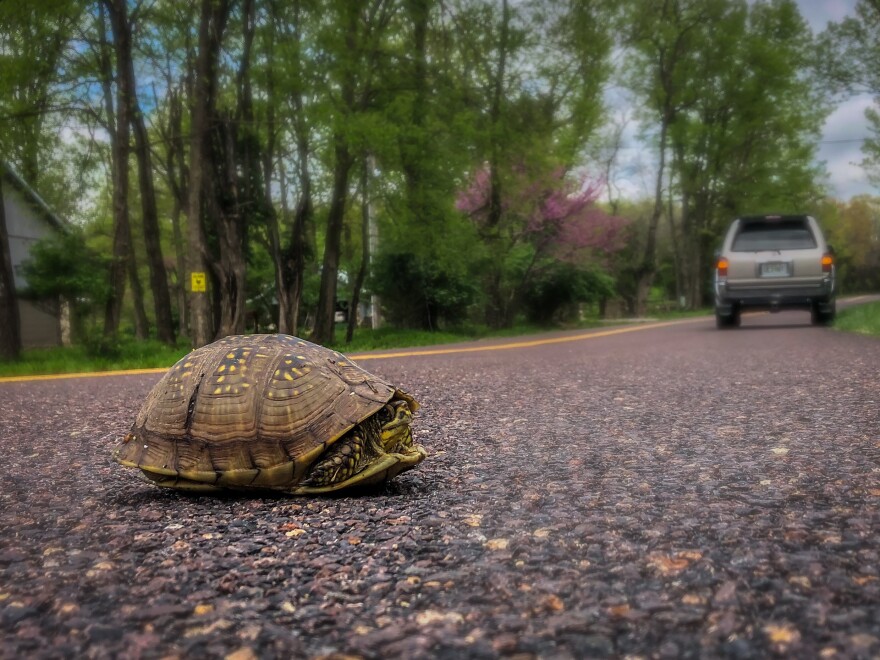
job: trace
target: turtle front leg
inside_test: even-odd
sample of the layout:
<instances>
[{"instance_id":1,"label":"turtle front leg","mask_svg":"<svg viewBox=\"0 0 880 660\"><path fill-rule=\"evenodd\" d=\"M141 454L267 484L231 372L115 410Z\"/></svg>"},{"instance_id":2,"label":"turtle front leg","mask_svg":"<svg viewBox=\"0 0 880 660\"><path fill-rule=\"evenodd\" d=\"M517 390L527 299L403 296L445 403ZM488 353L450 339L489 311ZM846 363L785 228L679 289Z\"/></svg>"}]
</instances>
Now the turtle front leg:
<instances>
[{"instance_id":1,"label":"turtle front leg","mask_svg":"<svg viewBox=\"0 0 880 660\"><path fill-rule=\"evenodd\" d=\"M301 485L313 488L327 487L347 480L359 472L375 456L376 452L370 445L362 426L356 426L354 429L328 449L312 469L308 477Z\"/></svg>"},{"instance_id":2,"label":"turtle front leg","mask_svg":"<svg viewBox=\"0 0 880 660\"><path fill-rule=\"evenodd\" d=\"M410 469L425 459L427 454L423 448L413 442L410 426L412 413L406 400L395 400L374 416L364 421L335 443L321 455L305 480L288 492L299 495L326 493L352 487L359 487L388 481L401 472Z\"/></svg>"}]
</instances>

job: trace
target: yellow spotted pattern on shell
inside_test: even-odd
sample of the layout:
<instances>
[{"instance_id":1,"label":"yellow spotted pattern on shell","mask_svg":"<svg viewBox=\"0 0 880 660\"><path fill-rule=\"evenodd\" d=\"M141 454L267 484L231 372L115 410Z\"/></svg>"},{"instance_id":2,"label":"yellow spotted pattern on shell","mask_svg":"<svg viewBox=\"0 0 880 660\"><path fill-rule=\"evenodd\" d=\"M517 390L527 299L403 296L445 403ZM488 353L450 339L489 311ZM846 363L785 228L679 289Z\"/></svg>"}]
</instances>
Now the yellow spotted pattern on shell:
<instances>
[{"instance_id":1,"label":"yellow spotted pattern on shell","mask_svg":"<svg viewBox=\"0 0 880 660\"><path fill-rule=\"evenodd\" d=\"M376 413L395 394L394 386L362 369L340 354L298 338L284 335L231 336L192 352L173 365L147 397L126 439L115 452L116 461L154 473L205 483L275 487L295 482L322 451L358 423Z\"/></svg>"}]
</instances>

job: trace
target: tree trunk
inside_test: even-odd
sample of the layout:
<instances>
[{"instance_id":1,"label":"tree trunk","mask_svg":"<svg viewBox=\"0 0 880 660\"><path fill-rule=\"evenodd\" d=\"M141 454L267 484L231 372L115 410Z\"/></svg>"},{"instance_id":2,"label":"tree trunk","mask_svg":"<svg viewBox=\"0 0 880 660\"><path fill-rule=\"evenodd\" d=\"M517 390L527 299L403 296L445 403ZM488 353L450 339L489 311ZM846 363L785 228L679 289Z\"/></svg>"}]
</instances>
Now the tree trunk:
<instances>
[{"instance_id":1,"label":"tree trunk","mask_svg":"<svg viewBox=\"0 0 880 660\"><path fill-rule=\"evenodd\" d=\"M135 334L135 338L139 340L146 340L149 336L149 323L144 304L143 288L139 279L137 263L133 244L129 244L128 274L131 290L134 314Z\"/></svg>"},{"instance_id":2,"label":"tree trunk","mask_svg":"<svg viewBox=\"0 0 880 660\"><path fill-rule=\"evenodd\" d=\"M213 115L217 84L219 52L230 8L228 0L202 0L199 34L199 44L192 102L191 138L188 201L188 230L187 277L190 281L189 309L190 313L191 341L195 348L209 343L213 337L211 300L209 292L192 290L192 274L200 274L207 280L207 247L203 219L203 206L206 195L206 185L211 179L210 174L212 167L208 119ZM205 176L206 168L209 176Z\"/></svg>"},{"instance_id":3,"label":"tree trunk","mask_svg":"<svg viewBox=\"0 0 880 660\"><path fill-rule=\"evenodd\" d=\"M255 14L256 6L255 0L244 0L241 14L243 42L241 58L236 78L237 104L234 116L216 122L218 134L213 144L221 152L214 157L219 167L214 172L222 172L223 176L213 188L218 196L218 212L215 216L219 235L221 278L221 320L218 336L241 334L246 330L246 272L245 245L247 233L246 217L258 217L263 209L264 188L260 183L260 145L256 133L252 99L251 64L256 18Z\"/></svg>"},{"instance_id":4,"label":"tree trunk","mask_svg":"<svg viewBox=\"0 0 880 660\"><path fill-rule=\"evenodd\" d=\"M490 178L489 205L486 225L482 232L482 239L486 241L490 248L500 240L497 230L502 220L503 210L502 182L500 173L501 151L499 128L502 118L502 106L505 100L504 89L504 80L506 76L511 14L508 0L503 0L498 50L499 56L494 81L493 93L490 111L490 120L489 170ZM507 327L510 311L507 307L503 283L504 258L494 260L487 289L488 300L486 312L486 323L492 328Z\"/></svg>"},{"instance_id":5,"label":"tree trunk","mask_svg":"<svg viewBox=\"0 0 880 660\"><path fill-rule=\"evenodd\" d=\"M312 341L319 344L333 343L335 336L335 312L338 272L341 247L341 241L350 170L353 165L346 138L338 134L335 139L335 154L334 181L330 208L328 214L324 256L315 324L311 337Z\"/></svg>"},{"instance_id":6,"label":"tree trunk","mask_svg":"<svg viewBox=\"0 0 880 660\"><path fill-rule=\"evenodd\" d=\"M176 197L172 203L171 219L175 254L175 269L176 273L175 294L180 333L188 336L188 312L186 302L185 274L186 270L184 244L181 222L182 207L180 202Z\"/></svg>"},{"instance_id":7,"label":"tree trunk","mask_svg":"<svg viewBox=\"0 0 880 660\"><path fill-rule=\"evenodd\" d=\"M14 360L19 359L22 347L18 303L14 280L14 274L11 257L7 230L2 178L4 173L0 165L0 313L4 321L0 324L0 359L7 360Z\"/></svg>"},{"instance_id":8,"label":"tree trunk","mask_svg":"<svg viewBox=\"0 0 880 660\"><path fill-rule=\"evenodd\" d=\"M245 235L243 212L249 201L247 191L240 183L237 176L236 129L233 121L229 118L223 120L217 118L213 142L213 159L216 164L212 185L207 186L211 196L209 217L215 218L219 249L219 261L213 265L220 288L220 319L216 337L242 334L245 328L246 296L246 264L243 251ZM247 164L242 162L242 168L246 170Z\"/></svg>"},{"instance_id":9,"label":"tree trunk","mask_svg":"<svg viewBox=\"0 0 880 660\"><path fill-rule=\"evenodd\" d=\"M245 0L241 12L243 41L239 67L236 77L237 103L234 114L214 114L211 146L214 166L211 172L212 179L207 188L210 192L213 211L207 215L214 220L219 248L219 258L213 265L219 285L220 301L220 318L217 337L241 334L246 330L246 277L247 263L245 257L247 232L246 219L259 217L263 211L264 189L260 182L260 146L256 134L253 111L250 66L255 27L255 0Z\"/></svg>"},{"instance_id":10,"label":"tree trunk","mask_svg":"<svg viewBox=\"0 0 880 660\"><path fill-rule=\"evenodd\" d=\"M157 335L158 339L167 345L174 345L176 340L174 328L168 279L162 250L156 197L153 179L153 172L146 128L140 108L135 104L132 116L134 124L135 150L139 176L143 218L143 227L150 277L150 286L153 298Z\"/></svg>"},{"instance_id":11,"label":"tree trunk","mask_svg":"<svg viewBox=\"0 0 880 660\"><path fill-rule=\"evenodd\" d=\"M369 180L369 157L364 157L361 178L362 206L361 210L362 230L362 248L361 263L353 283L351 298L349 306L345 342L351 343L357 322L361 291L365 282L370 259L370 209Z\"/></svg>"},{"instance_id":12,"label":"tree trunk","mask_svg":"<svg viewBox=\"0 0 880 660\"><path fill-rule=\"evenodd\" d=\"M678 228L676 224L675 201L670 187L667 200L667 216L670 234L675 282L675 305L679 307L681 298L685 293L683 272L683 258L681 244L678 234ZM687 215L688 196L686 191L682 191L682 209L681 213L683 221L682 226Z\"/></svg>"},{"instance_id":13,"label":"tree trunk","mask_svg":"<svg viewBox=\"0 0 880 660\"><path fill-rule=\"evenodd\" d=\"M637 273L636 298L636 315L645 316L647 309L647 299L656 269L656 246L659 221L663 211L663 181L665 173L666 147L668 130L670 123L669 113L664 113L661 123L658 166L653 209L649 219L648 230L643 258Z\"/></svg>"},{"instance_id":14,"label":"tree trunk","mask_svg":"<svg viewBox=\"0 0 880 660\"><path fill-rule=\"evenodd\" d=\"M308 169L308 147L306 141L297 138L299 156L298 175L300 187L300 193L293 219L290 244L285 256L286 268L289 268L288 291L288 325L292 333L297 333L299 329L307 254L307 228L313 224L313 208L311 196L311 179ZM281 173L282 191L282 207L286 216L290 215L287 206L287 181L283 169Z\"/></svg>"},{"instance_id":15,"label":"tree trunk","mask_svg":"<svg viewBox=\"0 0 880 660\"><path fill-rule=\"evenodd\" d=\"M143 115L137 99L135 76L132 55L131 28L127 8L127 0L109 0L108 4L114 36L117 68L117 83L127 104L127 112L135 138L135 148L142 212L142 220L154 307L158 340L173 345L175 341L171 310L171 303L161 244L149 141Z\"/></svg>"},{"instance_id":16,"label":"tree trunk","mask_svg":"<svg viewBox=\"0 0 880 660\"><path fill-rule=\"evenodd\" d=\"M293 216L288 247L284 250L279 239L281 265L285 287L285 294L279 296L279 327L286 325L290 333L299 333L301 303L306 265L310 252L307 248L307 236L309 228L313 225L313 214L312 189L309 165L311 149L302 89L297 85L289 90L288 100L292 107L291 125L296 152L296 173L299 189L299 195L293 215L288 206L289 195L288 174L283 164L278 170L283 218L286 220ZM282 40L288 41L294 46L291 67L302 67L302 31L297 28L281 35ZM292 15L290 20L280 24L298 26L302 23L302 3L298 0L292 4Z\"/></svg>"},{"instance_id":17,"label":"tree trunk","mask_svg":"<svg viewBox=\"0 0 880 660\"><path fill-rule=\"evenodd\" d=\"M293 220L288 258L291 273L288 284L289 296L289 326L292 332L297 332L303 291L307 256L307 232L313 221L312 182L309 168L310 152L308 129L304 119L304 110L301 95L297 92L292 99L296 115L294 122L294 130L296 137L297 159L297 173L299 185L299 196ZM286 180L282 173L282 188L286 189ZM286 193L283 197L286 208Z\"/></svg>"},{"instance_id":18,"label":"tree trunk","mask_svg":"<svg viewBox=\"0 0 880 660\"><path fill-rule=\"evenodd\" d=\"M102 3L99 24L101 35L101 68L105 107L111 144L112 178L112 204L114 224L112 253L109 272L110 290L105 308L104 329L104 336L115 336L118 332L131 250L131 233L129 221L128 202L129 185L128 164L130 132L129 127L128 106L124 86L118 84L115 108L113 103L111 90L112 70L104 30L103 7Z\"/></svg>"},{"instance_id":19,"label":"tree trunk","mask_svg":"<svg viewBox=\"0 0 880 660\"><path fill-rule=\"evenodd\" d=\"M184 237L181 216L187 211L189 174L186 164L186 146L182 128L183 122L184 106L193 95L193 81L196 56L189 31L185 32L182 48L184 59L182 76L178 77L170 62L164 69L165 104L167 122L156 124L161 136L158 147L165 147L160 161L164 169L165 178L172 196L171 219L176 276L174 285L179 333L189 336L189 311L187 307L187 290L186 241ZM184 19L187 25L193 24L200 7L191 3ZM156 97L154 105L159 106L161 102Z\"/></svg>"},{"instance_id":20,"label":"tree trunk","mask_svg":"<svg viewBox=\"0 0 880 660\"><path fill-rule=\"evenodd\" d=\"M112 253L109 276L111 285L105 309L104 336L113 336L117 334L121 318L121 310L124 293L129 260L131 239L127 208L127 175L117 171L124 166L115 163L113 177L114 181L113 200L114 229ZM122 157L122 152L127 152L127 149L116 147L115 152L114 162L118 162Z\"/></svg>"},{"instance_id":21,"label":"tree trunk","mask_svg":"<svg viewBox=\"0 0 880 660\"><path fill-rule=\"evenodd\" d=\"M272 204L271 190L272 156L273 148L270 141L265 155L263 168L265 180L265 202L267 206L267 231L269 239L269 248L274 267L275 274L276 296L278 304L277 331L282 334L296 334L295 326L290 325L292 319L291 310L291 293L288 287L288 281L284 256L281 245L278 216Z\"/></svg>"},{"instance_id":22,"label":"tree trunk","mask_svg":"<svg viewBox=\"0 0 880 660\"><path fill-rule=\"evenodd\" d=\"M427 61L427 51L426 44L431 0L409 0L407 6L413 31L411 82L413 97L411 113L409 118L411 134L401 139L401 161L406 183L406 192L407 206L411 219L419 223L426 223L430 222L433 209L426 198L426 185L428 178L424 164L430 157L431 144L425 133L425 108L428 90Z\"/></svg>"},{"instance_id":23,"label":"tree trunk","mask_svg":"<svg viewBox=\"0 0 880 660\"><path fill-rule=\"evenodd\" d=\"M278 101L275 82L274 69L270 67L266 73L266 131L267 135L266 144L262 151L263 203L265 210L269 252L273 262L274 268L276 298L278 303L277 332L283 334L295 334L295 328L291 328L290 299L290 292L288 288L288 279L280 237L279 219L272 200L272 184L275 161L277 131L275 119L275 108ZM265 38L266 42L266 56L269 61L275 61L274 48L276 34L277 2L269 2L270 15L269 20L270 27Z\"/></svg>"},{"instance_id":24,"label":"tree trunk","mask_svg":"<svg viewBox=\"0 0 880 660\"><path fill-rule=\"evenodd\" d=\"M184 141L182 131L183 104L180 92L170 89L169 83L168 106L168 126L162 137L166 145L165 160L166 177L173 197L171 217L177 277L177 281L175 286L180 330L182 334L189 334L186 279L186 247L181 224L181 215L187 203L187 187L188 173L184 159Z\"/></svg>"},{"instance_id":25,"label":"tree trunk","mask_svg":"<svg viewBox=\"0 0 880 660\"><path fill-rule=\"evenodd\" d=\"M498 127L501 121L502 107L505 98L504 91L504 80L506 75L508 48L511 14L508 0L502 0L502 20L499 41L499 59L494 84L493 97L490 112L490 186L490 193L488 217L487 225L491 228L497 226L500 222L502 214L502 197L499 165L500 161L500 137L498 133Z\"/></svg>"},{"instance_id":26,"label":"tree trunk","mask_svg":"<svg viewBox=\"0 0 880 660\"><path fill-rule=\"evenodd\" d=\"M338 273L345 208L348 192L349 176L353 161L349 146L349 139L344 130L346 125L335 129L333 140L335 157L332 194L328 215L324 254L315 323L311 338L313 342L320 344L333 343L335 336L335 311ZM355 107L355 63L347 60L343 64L342 80L340 93L342 110L341 123L348 120ZM345 7L345 42L348 58L352 58L357 49L358 9L353 4Z\"/></svg>"}]
</instances>

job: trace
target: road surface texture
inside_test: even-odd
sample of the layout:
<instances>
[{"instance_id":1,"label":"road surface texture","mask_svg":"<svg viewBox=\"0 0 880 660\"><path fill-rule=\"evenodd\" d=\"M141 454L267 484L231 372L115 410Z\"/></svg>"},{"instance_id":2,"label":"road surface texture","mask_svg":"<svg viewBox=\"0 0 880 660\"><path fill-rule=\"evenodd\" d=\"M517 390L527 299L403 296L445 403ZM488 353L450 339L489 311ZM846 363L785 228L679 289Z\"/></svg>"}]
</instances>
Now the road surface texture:
<instances>
[{"instance_id":1,"label":"road surface texture","mask_svg":"<svg viewBox=\"0 0 880 660\"><path fill-rule=\"evenodd\" d=\"M718 332L708 318L590 338L560 335L570 341L511 349L360 360L361 365L408 389L424 403L414 428L431 457L388 487L356 497L289 498L267 495L189 496L150 487L110 460L111 446L124 434L158 374L1 384L0 541L0 655L4 658L82 657L171 658L549 658L879 657L880 640L880 340L811 327L806 313L747 316L740 330Z\"/></svg>"}]
</instances>

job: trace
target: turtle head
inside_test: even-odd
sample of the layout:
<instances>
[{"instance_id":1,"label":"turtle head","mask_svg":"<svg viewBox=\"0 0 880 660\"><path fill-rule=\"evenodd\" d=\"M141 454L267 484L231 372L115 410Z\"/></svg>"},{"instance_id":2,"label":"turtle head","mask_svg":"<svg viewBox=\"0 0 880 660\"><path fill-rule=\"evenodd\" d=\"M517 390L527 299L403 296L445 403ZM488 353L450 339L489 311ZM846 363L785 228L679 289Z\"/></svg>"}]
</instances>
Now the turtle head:
<instances>
[{"instance_id":1,"label":"turtle head","mask_svg":"<svg viewBox=\"0 0 880 660\"><path fill-rule=\"evenodd\" d=\"M412 446L412 437L411 426L413 415L409 402L404 399L392 399L378 414L378 420L380 424L380 442L383 449L387 452L399 453L408 451Z\"/></svg>"},{"instance_id":2,"label":"turtle head","mask_svg":"<svg viewBox=\"0 0 880 660\"><path fill-rule=\"evenodd\" d=\"M377 412L342 438L322 454L306 480L290 492L297 494L314 494L335 491L352 486L361 486L374 484L389 480L401 472L411 469L424 460L428 454L422 446L413 442L411 427L414 411L418 410L419 404L407 394L397 390L394 397Z\"/></svg>"}]
</instances>

